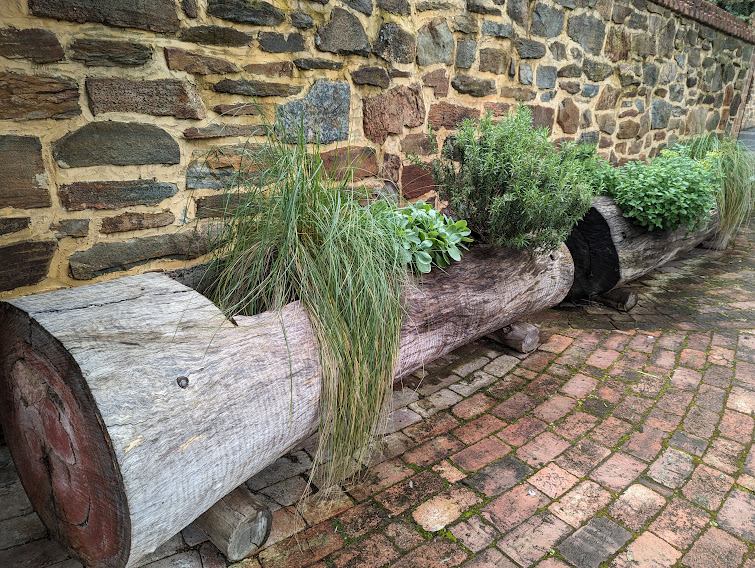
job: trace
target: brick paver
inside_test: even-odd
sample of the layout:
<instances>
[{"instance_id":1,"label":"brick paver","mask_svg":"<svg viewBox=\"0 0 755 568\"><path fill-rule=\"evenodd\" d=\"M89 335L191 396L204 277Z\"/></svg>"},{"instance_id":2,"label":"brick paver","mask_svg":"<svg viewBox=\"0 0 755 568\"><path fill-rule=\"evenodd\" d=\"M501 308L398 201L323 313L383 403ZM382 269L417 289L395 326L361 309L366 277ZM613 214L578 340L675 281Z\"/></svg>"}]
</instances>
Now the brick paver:
<instances>
[{"instance_id":1,"label":"brick paver","mask_svg":"<svg viewBox=\"0 0 755 568\"><path fill-rule=\"evenodd\" d=\"M518 354L488 339L480 339L404 378L396 392L386 441L365 473L336 492L336 502L329 508L316 497L299 498L320 488L305 484L311 463L312 443L280 459L247 483L273 510L272 534L262 551L234 568L414 568L422 566L478 568L641 568L755 568L755 233L748 229L725 253L698 249L634 284L640 295L639 305L627 314L596 306L555 308L529 318L541 329L541 346L531 355ZM49 537L28 503L5 446L0 445L0 566L78 568ZM148 556L149 568L184 567L222 568L231 565L202 533L191 525Z\"/></svg>"}]
</instances>

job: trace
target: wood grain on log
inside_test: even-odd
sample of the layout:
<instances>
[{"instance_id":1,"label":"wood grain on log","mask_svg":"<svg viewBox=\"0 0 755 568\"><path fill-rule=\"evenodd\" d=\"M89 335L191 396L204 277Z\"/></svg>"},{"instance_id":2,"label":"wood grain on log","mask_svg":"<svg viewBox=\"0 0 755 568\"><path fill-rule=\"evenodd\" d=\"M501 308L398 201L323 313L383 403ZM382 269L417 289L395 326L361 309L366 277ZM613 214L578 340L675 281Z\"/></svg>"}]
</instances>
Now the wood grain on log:
<instances>
[{"instance_id":1,"label":"wood grain on log","mask_svg":"<svg viewBox=\"0 0 755 568\"><path fill-rule=\"evenodd\" d=\"M495 331L487 336L498 342L522 353L528 353L533 351L537 348L539 341L539 329L532 324L524 322L516 322L500 330Z\"/></svg>"},{"instance_id":2,"label":"wood grain on log","mask_svg":"<svg viewBox=\"0 0 755 568\"><path fill-rule=\"evenodd\" d=\"M685 228L649 231L624 217L621 210L611 197L601 196L594 199L588 213L576 226L566 243L572 255L575 266L574 283L567 297L571 300L587 299L607 292L644 275L690 250L715 233L717 229L716 214L704 227L692 232Z\"/></svg>"},{"instance_id":3,"label":"wood grain on log","mask_svg":"<svg viewBox=\"0 0 755 568\"><path fill-rule=\"evenodd\" d=\"M240 319L236 327L206 298L166 276L152 273L0 302L0 328L6 332L0 340L0 417L21 478L33 505L56 538L87 566L130 566L185 527L224 496L314 432L317 428L321 385L317 347L306 313L296 301L280 311ZM419 287L406 291L408 313L403 326L396 377L405 375L453 349L562 300L572 283L573 267L567 248L538 257L480 246L469 251L460 263L427 276Z\"/></svg>"}]
</instances>

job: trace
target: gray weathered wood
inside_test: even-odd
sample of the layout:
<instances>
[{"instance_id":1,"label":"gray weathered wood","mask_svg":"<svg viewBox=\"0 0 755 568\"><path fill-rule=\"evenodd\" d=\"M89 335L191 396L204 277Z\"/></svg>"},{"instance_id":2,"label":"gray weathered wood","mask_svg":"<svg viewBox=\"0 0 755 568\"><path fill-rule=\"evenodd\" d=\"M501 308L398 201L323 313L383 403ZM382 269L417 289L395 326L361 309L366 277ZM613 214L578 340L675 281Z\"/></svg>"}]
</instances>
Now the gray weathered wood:
<instances>
[{"instance_id":1,"label":"gray weathered wood","mask_svg":"<svg viewBox=\"0 0 755 568\"><path fill-rule=\"evenodd\" d=\"M537 348L539 341L539 329L532 324L525 322L516 322L504 328L493 332L487 336L498 342L522 353L528 353L533 351Z\"/></svg>"},{"instance_id":2,"label":"gray weathered wood","mask_svg":"<svg viewBox=\"0 0 755 568\"><path fill-rule=\"evenodd\" d=\"M597 300L601 303L620 311L630 311L638 303L638 293L634 290L627 288L616 288L597 297Z\"/></svg>"},{"instance_id":3,"label":"gray weathered wood","mask_svg":"<svg viewBox=\"0 0 755 568\"><path fill-rule=\"evenodd\" d=\"M230 322L203 296L164 275L150 273L0 303L0 328L7 331L0 341L0 417L27 493L51 533L87 566L132 566L256 473L316 431L321 387L316 343L306 314L298 303L289 304L279 313L266 313ZM430 274L418 288L406 290L408 314L402 327L397 378L466 343L561 301L570 287L574 270L566 248L533 259L525 254L477 246L446 271ZM61 469L47 467L41 457L52 456ZM60 503L78 506L61 517ZM52 402L44 393L55 392Z\"/></svg>"}]
</instances>

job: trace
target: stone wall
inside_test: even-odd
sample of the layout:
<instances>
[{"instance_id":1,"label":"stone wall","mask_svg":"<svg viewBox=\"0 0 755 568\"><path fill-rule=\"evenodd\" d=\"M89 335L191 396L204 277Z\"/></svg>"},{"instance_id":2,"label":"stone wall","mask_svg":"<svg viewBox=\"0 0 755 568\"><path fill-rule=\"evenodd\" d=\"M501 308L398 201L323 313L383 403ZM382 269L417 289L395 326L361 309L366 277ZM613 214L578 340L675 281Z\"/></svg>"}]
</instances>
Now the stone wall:
<instances>
[{"instance_id":1,"label":"stone wall","mask_svg":"<svg viewBox=\"0 0 755 568\"><path fill-rule=\"evenodd\" d=\"M237 0L3 0L0 11L0 299L147 270L176 267L203 254L201 242L191 236L195 220L212 216L223 182L239 163L239 143L263 131L261 111L270 122L277 114L290 124L302 117L309 136L320 135L331 169L343 164L346 141L358 163L357 178L385 177L397 182L406 198L432 196L430 178L404 158L409 152L431 159L425 134L431 125L441 143L460 120L489 111L500 117L520 102L532 108L536 123L550 128L553 137L594 141L614 163L654 156L664 144L686 134L731 129L740 110L755 38L723 12L697 1L665 0L660 4L636 0L293 0L288 2ZM214 145L229 146L222 156L207 155Z\"/></svg>"}]
</instances>

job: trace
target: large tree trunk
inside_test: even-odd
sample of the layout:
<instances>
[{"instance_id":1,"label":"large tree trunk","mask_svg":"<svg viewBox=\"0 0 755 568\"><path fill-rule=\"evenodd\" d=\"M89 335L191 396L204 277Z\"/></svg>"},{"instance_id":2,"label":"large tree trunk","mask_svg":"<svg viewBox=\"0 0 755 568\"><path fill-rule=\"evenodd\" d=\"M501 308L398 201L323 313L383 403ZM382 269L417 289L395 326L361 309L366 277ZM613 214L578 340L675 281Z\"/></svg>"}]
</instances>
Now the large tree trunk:
<instances>
[{"instance_id":1,"label":"large tree trunk","mask_svg":"<svg viewBox=\"0 0 755 568\"><path fill-rule=\"evenodd\" d=\"M607 292L646 274L690 250L715 234L717 229L716 215L703 227L693 232L683 228L672 231L666 230L649 231L624 217L621 210L611 197L601 196L594 199L586 215L576 226L566 242L574 261L575 270L574 283L567 297L572 300L588 299Z\"/></svg>"},{"instance_id":2,"label":"large tree trunk","mask_svg":"<svg viewBox=\"0 0 755 568\"><path fill-rule=\"evenodd\" d=\"M321 378L316 343L307 317L299 303L291 303L280 312L238 319L244 323L234 326L207 298L164 275L151 273L17 299L0 303L0 416L14 460L30 500L54 537L87 566L132 566L235 488L317 430ZM405 291L409 312L402 330L397 378L466 343L562 300L572 283L573 267L567 248L532 259L522 253L476 247L454 266L427 276L418 288Z\"/></svg>"}]
</instances>

